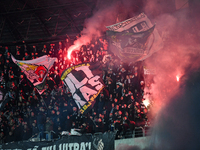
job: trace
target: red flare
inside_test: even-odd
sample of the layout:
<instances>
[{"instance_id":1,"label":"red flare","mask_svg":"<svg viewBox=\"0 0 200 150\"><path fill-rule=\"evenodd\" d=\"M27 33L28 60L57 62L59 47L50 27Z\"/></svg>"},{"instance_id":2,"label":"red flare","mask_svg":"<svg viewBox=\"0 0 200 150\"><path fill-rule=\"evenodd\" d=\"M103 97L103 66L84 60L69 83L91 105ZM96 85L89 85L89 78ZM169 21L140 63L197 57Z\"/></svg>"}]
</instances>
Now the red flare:
<instances>
[{"instance_id":1,"label":"red flare","mask_svg":"<svg viewBox=\"0 0 200 150\"><path fill-rule=\"evenodd\" d=\"M176 77L177 83L178 81L179 83L180 77L178 74Z\"/></svg>"}]
</instances>

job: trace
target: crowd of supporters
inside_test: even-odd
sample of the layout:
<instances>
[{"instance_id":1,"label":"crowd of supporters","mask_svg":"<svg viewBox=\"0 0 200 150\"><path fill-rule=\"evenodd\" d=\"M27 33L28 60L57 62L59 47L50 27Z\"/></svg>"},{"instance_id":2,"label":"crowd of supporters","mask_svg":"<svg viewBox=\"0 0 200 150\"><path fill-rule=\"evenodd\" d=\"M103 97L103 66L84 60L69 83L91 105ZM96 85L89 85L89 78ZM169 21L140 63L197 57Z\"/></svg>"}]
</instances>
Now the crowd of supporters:
<instances>
[{"instance_id":1,"label":"crowd of supporters","mask_svg":"<svg viewBox=\"0 0 200 150\"><path fill-rule=\"evenodd\" d=\"M116 139L123 137L128 129L133 131L136 126L144 126L145 122L147 119L147 108L142 104L145 83L142 65L140 62L127 64L120 61L116 55L108 51L108 43L106 39L100 38L92 42L82 46L79 50L73 51L71 60L67 58L67 51L71 44L71 42L68 37L65 41L56 42L53 44L47 44L42 47L22 45L23 46L16 46L16 49L11 51L8 47L1 47L0 60L0 87L4 97L1 102L0 119L0 143L16 142L29 139L35 135L40 133L40 138L43 139L47 137L42 133L52 131L57 135L64 131L71 132L71 129L75 129L82 134L87 133L117 131ZM85 115L80 114L79 110L77 107L69 90L63 83L60 78L62 71L73 65L85 62L95 62L97 61L102 63L103 80L106 86L96 99L96 102L92 109ZM17 60L28 60L37 58L44 55L47 55L51 57L56 57L59 59L54 64L49 73L45 82L45 91L40 95L17 65L12 62L11 53Z\"/></svg>"}]
</instances>

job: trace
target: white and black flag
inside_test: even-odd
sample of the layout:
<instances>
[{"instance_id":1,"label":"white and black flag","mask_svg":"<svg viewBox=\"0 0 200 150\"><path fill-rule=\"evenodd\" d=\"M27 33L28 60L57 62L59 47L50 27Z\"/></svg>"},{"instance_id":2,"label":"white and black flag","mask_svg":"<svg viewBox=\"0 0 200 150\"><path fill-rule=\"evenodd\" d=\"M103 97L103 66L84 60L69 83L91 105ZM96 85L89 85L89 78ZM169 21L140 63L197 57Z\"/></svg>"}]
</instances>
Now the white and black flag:
<instances>
[{"instance_id":1,"label":"white and black flag","mask_svg":"<svg viewBox=\"0 0 200 150\"><path fill-rule=\"evenodd\" d=\"M102 78L102 71L101 64L98 62L94 63L85 63L73 66L69 68L62 72L61 79L69 89L72 94L73 98L78 106L82 114L88 112L88 110L92 108L95 102L95 99L99 94L104 87L104 84Z\"/></svg>"}]
</instances>

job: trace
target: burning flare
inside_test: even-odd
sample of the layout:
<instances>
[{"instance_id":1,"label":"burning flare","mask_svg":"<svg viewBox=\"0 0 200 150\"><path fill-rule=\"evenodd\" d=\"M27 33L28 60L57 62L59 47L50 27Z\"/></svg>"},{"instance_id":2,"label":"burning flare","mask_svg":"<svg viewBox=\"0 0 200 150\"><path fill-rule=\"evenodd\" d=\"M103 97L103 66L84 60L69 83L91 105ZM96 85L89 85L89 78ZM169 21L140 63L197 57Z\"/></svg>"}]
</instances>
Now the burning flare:
<instances>
[{"instance_id":1,"label":"burning flare","mask_svg":"<svg viewBox=\"0 0 200 150\"><path fill-rule=\"evenodd\" d=\"M67 55L68 59L71 59L71 54L74 50L81 49L79 48L83 45L81 44L77 44L70 46L68 50L68 57Z\"/></svg>"},{"instance_id":2,"label":"burning flare","mask_svg":"<svg viewBox=\"0 0 200 150\"><path fill-rule=\"evenodd\" d=\"M179 82L180 78L179 74L178 76L177 74L176 77L177 82Z\"/></svg>"},{"instance_id":3,"label":"burning flare","mask_svg":"<svg viewBox=\"0 0 200 150\"><path fill-rule=\"evenodd\" d=\"M75 45L70 46L68 49L68 56L67 54L68 59L71 59L71 54L74 50L78 50L79 51L81 46L83 45L87 45L85 44L90 43L91 39L89 36L85 35L82 36L75 41L74 44Z\"/></svg>"},{"instance_id":4,"label":"burning flare","mask_svg":"<svg viewBox=\"0 0 200 150\"><path fill-rule=\"evenodd\" d=\"M144 101L143 99L143 104L144 104L146 108L150 105L150 103L149 99L145 99Z\"/></svg>"}]
</instances>

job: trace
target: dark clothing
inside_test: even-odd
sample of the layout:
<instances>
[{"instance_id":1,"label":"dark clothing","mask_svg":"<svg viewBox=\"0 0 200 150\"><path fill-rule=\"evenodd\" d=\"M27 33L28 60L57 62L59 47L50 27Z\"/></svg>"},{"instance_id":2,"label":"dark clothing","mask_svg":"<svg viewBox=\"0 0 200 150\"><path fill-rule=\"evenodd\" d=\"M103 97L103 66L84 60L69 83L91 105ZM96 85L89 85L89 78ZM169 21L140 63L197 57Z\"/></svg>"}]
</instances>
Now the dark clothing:
<instances>
[{"instance_id":1,"label":"dark clothing","mask_svg":"<svg viewBox=\"0 0 200 150\"><path fill-rule=\"evenodd\" d=\"M46 121L46 115L44 114L45 113L39 112L37 116L37 124L43 124L44 125Z\"/></svg>"},{"instance_id":2,"label":"dark clothing","mask_svg":"<svg viewBox=\"0 0 200 150\"><path fill-rule=\"evenodd\" d=\"M28 129L24 129L23 134L23 139L22 137L23 142L25 140L27 140L32 136L31 131L31 130L27 128Z\"/></svg>"},{"instance_id":3,"label":"dark clothing","mask_svg":"<svg viewBox=\"0 0 200 150\"><path fill-rule=\"evenodd\" d=\"M32 131L32 136L37 135L35 134L39 133L38 127L36 126L32 126L31 129L32 129L31 133Z\"/></svg>"},{"instance_id":4,"label":"dark clothing","mask_svg":"<svg viewBox=\"0 0 200 150\"><path fill-rule=\"evenodd\" d=\"M38 129L40 133L40 138L44 138L44 134L45 128L46 117L44 113L40 112L37 116L37 123Z\"/></svg>"},{"instance_id":5,"label":"dark clothing","mask_svg":"<svg viewBox=\"0 0 200 150\"><path fill-rule=\"evenodd\" d=\"M5 140L5 144L6 143L14 142L16 138L13 133L12 135L10 135L6 136Z\"/></svg>"}]
</instances>

